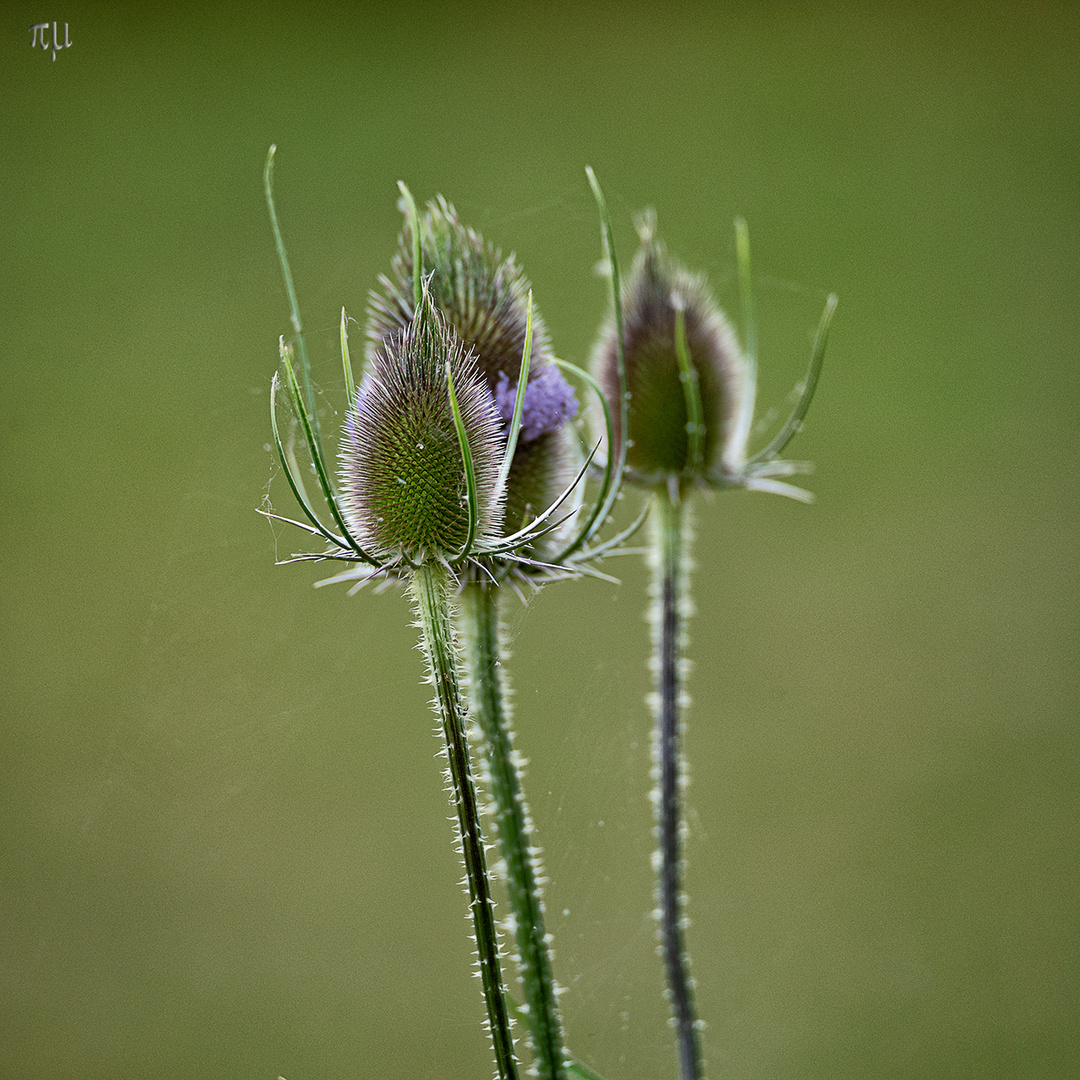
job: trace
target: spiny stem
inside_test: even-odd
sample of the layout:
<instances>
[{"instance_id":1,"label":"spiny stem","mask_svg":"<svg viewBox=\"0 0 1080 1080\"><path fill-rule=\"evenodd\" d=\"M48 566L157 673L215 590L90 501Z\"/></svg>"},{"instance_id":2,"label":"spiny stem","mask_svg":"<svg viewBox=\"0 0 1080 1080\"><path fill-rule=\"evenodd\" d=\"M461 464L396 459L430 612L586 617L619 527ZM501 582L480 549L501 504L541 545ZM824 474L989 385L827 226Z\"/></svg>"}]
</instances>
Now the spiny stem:
<instances>
[{"instance_id":1,"label":"spiny stem","mask_svg":"<svg viewBox=\"0 0 1080 1080\"><path fill-rule=\"evenodd\" d=\"M682 656L685 640L684 617L687 613L687 552L689 532L677 485L657 489L652 549L654 670L657 683L654 742L659 873L657 887L661 943L677 1041L681 1080L702 1080L703 1066L693 992L684 938L681 842L685 828L679 801L686 771L679 744L683 728L681 713Z\"/></svg>"},{"instance_id":2,"label":"spiny stem","mask_svg":"<svg viewBox=\"0 0 1080 1080\"><path fill-rule=\"evenodd\" d=\"M483 582L466 585L461 596L472 714L482 731L497 832L506 869L508 896L513 918L517 949L517 965L524 995L537 1075L544 1080L563 1080L567 1075L558 1005L540 887L542 876L539 849L533 842L530 819L522 791L521 761L513 747L513 734L502 659L503 651L497 607L498 587Z\"/></svg>"},{"instance_id":3,"label":"spiny stem","mask_svg":"<svg viewBox=\"0 0 1080 1080\"><path fill-rule=\"evenodd\" d=\"M468 888L470 907L473 917L482 983L499 1080L518 1080L518 1071L502 979L491 891L480 825L475 786L471 772L451 622L448 573L444 567L429 561L419 566L412 575L411 588L435 692L433 704L443 729Z\"/></svg>"}]
</instances>

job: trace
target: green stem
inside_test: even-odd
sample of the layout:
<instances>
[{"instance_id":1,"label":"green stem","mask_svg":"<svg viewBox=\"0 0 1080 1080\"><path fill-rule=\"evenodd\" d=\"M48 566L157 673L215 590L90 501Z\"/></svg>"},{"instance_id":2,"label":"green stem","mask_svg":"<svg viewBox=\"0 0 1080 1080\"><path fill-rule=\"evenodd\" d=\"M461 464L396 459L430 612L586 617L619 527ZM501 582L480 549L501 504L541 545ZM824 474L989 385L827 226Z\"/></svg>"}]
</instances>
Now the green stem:
<instances>
[{"instance_id":1,"label":"green stem","mask_svg":"<svg viewBox=\"0 0 1080 1080\"><path fill-rule=\"evenodd\" d=\"M530 1037L538 1076L543 1080L563 1080L567 1075L559 1012L540 887L543 877L539 847L533 842L531 822L522 789L523 760L514 748L503 656L502 630L498 616L498 588L488 582L467 584L462 593L463 622L470 691L471 714L482 730L487 768L486 778L492 799L496 829L506 870L506 881L517 950L516 961L525 1001Z\"/></svg>"},{"instance_id":2,"label":"green stem","mask_svg":"<svg viewBox=\"0 0 1080 1080\"><path fill-rule=\"evenodd\" d=\"M659 858L657 892L662 952L677 1041L681 1080L702 1080L703 1068L689 959L684 943L685 899L682 883L684 865L680 847L685 833L680 796L685 783L685 764L679 744L685 725L681 715L682 699L683 653L686 641L684 622L688 609L687 571L689 530L678 487L674 484L657 489L652 552L652 621L656 685L655 708L655 796Z\"/></svg>"},{"instance_id":3,"label":"green stem","mask_svg":"<svg viewBox=\"0 0 1080 1080\"><path fill-rule=\"evenodd\" d=\"M449 594L449 575L444 567L429 561L419 566L412 575L411 588L435 694L433 704L444 734L460 842L466 870L470 908L473 916L481 977L499 1080L519 1080L500 964L492 899L465 728L465 710L459 686L456 654L452 634Z\"/></svg>"}]
</instances>

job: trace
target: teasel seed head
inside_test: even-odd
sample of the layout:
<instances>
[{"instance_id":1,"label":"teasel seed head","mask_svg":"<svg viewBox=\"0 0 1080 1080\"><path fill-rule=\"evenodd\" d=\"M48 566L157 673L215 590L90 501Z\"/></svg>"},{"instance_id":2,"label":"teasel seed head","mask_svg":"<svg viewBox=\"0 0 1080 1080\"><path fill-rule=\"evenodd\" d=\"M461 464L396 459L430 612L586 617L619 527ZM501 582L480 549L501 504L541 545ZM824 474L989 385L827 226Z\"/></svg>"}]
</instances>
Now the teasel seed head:
<instances>
[{"instance_id":1,"label":"teasel seed head","mask_svg":"<svg viewBox=\"0 0 1080 1080\"><path fill-rule=\"evenodd\" d=\"M426 293L416 317L393 329L371 354L365 377L347 411L339 454L342 514L359 543L384 559L400 553L414 563L429 557L445 560L455 557L468 540L470 517L466 472L452 407L447 372L448 365L475 473L477 541L497 537L502 523L502 505L496 488L505 442L495 404L471 352L451 328Z\"/></svg>"},{"instance_id":2,"label":"teasel seed head","mask_svg":"<svg viewBox=\"0 0 1080 1080\"><path fill-rule=\"evenodd\" d=\"M503 445L513 412L526 337L529 284L514 256L504 257L476 231L462 224L453 206L440 196L429 203L418 217L422 271L431 300L461 341L475 354L477 367L486 381L502 419ZM506 485L505 532L512 532L549 506L573 476L572 456L565 426L578 410L574 393L553 361L552 341L542 318L534 306L529 377L525 393L521 429ZM412 317L414 290L413 236L410 222L406 219L389 275L379 276L380 288L369 297L367 328L369 356L379 349L382 341L407 325Z\"/></svg>"},{"instance_id":3,"label":"teasel seed head","mask_svg":"<svg viewBox=\"0 0 1080 1080\"><path fill-rule=\"evenodd\" d=\"M647 212L637 220L641 245L621 289L625 361L630 398L629 413L628 477L646 486L685 480L705 481L714 473L738 472L745 453L738 420L750 373L732 328L715 303L703 278L685 270L655 237L655 216ZM605 323L594 351L594 371L609 402L619 401L615 319L612 314ZM695 379L701 414L695 421L683 380ZM677 335L680 320L691 371L684 371L680 363ZM624 437L617 410L613 410L617 443Z\"/></svg>"}]
</instances>

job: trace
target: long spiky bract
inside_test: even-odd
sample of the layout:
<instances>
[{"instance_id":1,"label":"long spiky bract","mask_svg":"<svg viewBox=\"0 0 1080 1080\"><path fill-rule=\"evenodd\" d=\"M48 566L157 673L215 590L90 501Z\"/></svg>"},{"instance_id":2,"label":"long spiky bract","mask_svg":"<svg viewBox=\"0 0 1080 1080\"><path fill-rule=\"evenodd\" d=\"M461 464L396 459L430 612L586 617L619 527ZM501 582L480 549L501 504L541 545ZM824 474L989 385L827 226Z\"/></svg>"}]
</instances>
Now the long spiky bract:
<instances>
[{"instance_id":1,"label":"long spiky bract","mask_svg":"<svg viewBox=\"0 0 1080 1080\"><path fill-rule=\"evenodd\" d=\"M832 292L828 297L813 340L810 363L797 404L779 432L766 446L748 459L748 465L762 476L800 429L810 406L822 370L831 323L838 304L838 296Z\"/></svg>"},{"instance_id":2,"label":"long spiky bract","mask_svg":"<svg viewBox=\"0 0 1080 1080\"><path fill-rule=\"evenodd\" d=\"M597 380L580 368L565 361L555 360L558 365L581 379L595 392L600 404L605 428L604 434L607 450L602 482L592 510L578 534L559 554L556 561L568 560L594 537L608 520L615 502L620 495L626 466L627 440L622 438L613 468L615 442L613 419L607 398ZM610 216L602 190L591 166L586 166L586 174L600 215L602 240L610 271L613 303L620 431L625 432L628 426L630 399L625 358L620 277Z\"/></svg>"},{"instance_id":3,"label":"long spiky bract","mask_svg":"<svg viewBox=\"0 0 1080 1080\"><path fill-rule=\"evenodd\" d=\"M625 470L629 440L625 437L629 423L630 393L626 363L620 274L614 242L614 234L606 202L599 183L591 166L586 166L586 173L600 213L603 239L610 269L612 291L619 402L620 430L623 434L619 446L615 480L599 515L599 521L605 521L620 491L622 477Z\"/></svg>"},{"instance_id":4,"label":"long spiky bract","mask_svg":"<svg viewBox=\"0 0 1080 1080\"><path fill-rule=\"evenodd\" d=\"M290 318L295 332L307 406L312 416L312 424L317 435L319 430L314 391L297 298L290 267L277 217L273 193L273 170L276 144L271 144L264 167L264 191L277 251L290 307Z\"/></svg>"},{"instance_id":5,"label":"long spiky bract","mask_svg":"<svg viewBox=\"0 0 1080 1080\"><path fill-rule=\"evenodd\" d=\"M356 396L356 387L353 375L348 340L346 309L342 307L340 326L340 338L342 357L343 373L346 391L346 400L351 406Z\"/></svg>"},{"instance_id":6,"label":"long spiky bract","mask_svg":"<svg viewBox=\"0 0 1080 1080\"><path fill-rule=\"evenodd\" d=\"M282 341L280 347L282 363L286 374L286 381L292 396L294 408L302 426L309 451L324 497L334 519L353 552L364 561L373 563L373 559L355 539L344 519L337 495L327 469L320 438L314 422L313 415L309 412L301 395L291 361L291 349ZM298 485L286 463L285 467L295 493Z\"/></svg>"},{"instance_id":7,"label":"long spiky bract","mask_svg":"<svg viewBox=\"0 0 1080 1080\"><path fill-rule=\"evenodd\" d=\"M295 498L312 524L312 531L322 536L333 545L344 546L344 540L330 532L324 527L311 505L300 481L297 468L294 461L284 448L278 426L276 414L276 397L280 382L276 372L272 380L270 400L272 432L275 444L284 473ZM284 342L281 349L284 356ZM297 523L301 527L307 529L307 527Z\"/></svg>"},{"instance_id":8,"label":"long spiky bract","mask_svg":"<svg viewBox=\"0 0 1080 1080\"><path fill-rule=\"evenodd\" d=\"M612 456L609 449L604 465L602 482L591 512L587 517L578 534L562 550L555 560L561 562L570 558L589 541L593 538L604 523L603 514L608 504L608 495L613 486L617 489L622 476L614 477ZM588 385L595 393L601 407L604 420L606 445L610 448L614 441L614 429L609 406L601 388L595 379L583 369L564 361L556 361L561 368L572 373Z\"/></svg>"},{"instance_id":9,"label":"long spiky bract","mask_svg":"<svg viewBox=\"0 0 1080 1080\"><path fill-rule=\"evenodd\" d=\"M533 323L533 303L532 292L530 288L528 296L527 321L524 346L513 413L511 419L503 462L500 469L496 488L501 491L505 486L510 473L520 434L531 362Z\"/></svg>"},{"instance_id":10,"label":"long spiky bract","mask_svg":"<svg viewBox=\"0 0 1080 1080\"><path fill-rule=\"evenodd\" d=\"M468 531L462 549L450 562L455 563L462 561L470 554L477 533L479 503L475 468L464 420L454 387L451 362L447 361L445 367L448 392L455 429L461 452L466 484L466 499L468 510Z\"/></svg>"},{"instance_id":11,"label":"long spiky bract","mask_svg":"<svg viewBox=\"0 0 1080 1080\"><path fill-rule=\"evenodd\" d=\"M750 436L755 406L757 371L757 332L752 281L748 227L745 219L739 217L734 221L739 289L739 297L744 346L743 353L747 369L746 390L741 400L734 440L745 446Z\"/></svg>"},{"instance_id":12,"label":"long spiky bract","mask_svg":"<svg viewBox=\"0 0 1080 1080\"><path fill-rule=\"evenodd\" d=\"M414 310L420 303L422 284L421 236L418 211L415 200L410 191L403 181L398 181L398 186L406 206L406 213L410 226L412 241L412 262L413 268L412 281Z\"/></svg>"}]
</instances>

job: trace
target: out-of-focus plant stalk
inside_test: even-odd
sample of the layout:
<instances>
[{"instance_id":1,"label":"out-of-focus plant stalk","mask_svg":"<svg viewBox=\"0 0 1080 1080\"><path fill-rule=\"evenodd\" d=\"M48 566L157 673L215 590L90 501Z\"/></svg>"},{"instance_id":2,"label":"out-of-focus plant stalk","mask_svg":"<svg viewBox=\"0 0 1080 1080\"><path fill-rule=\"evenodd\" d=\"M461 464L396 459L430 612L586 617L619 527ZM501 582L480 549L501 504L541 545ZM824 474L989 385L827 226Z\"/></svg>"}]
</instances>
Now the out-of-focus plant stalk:
<instances>
[{"instance_id":1,"label":"out-of-focus plant stalk","mask_svg":"<svg viewBox=\"0 0 1080 1080\"><path fill-rule=\"evenodd\" d=\"M676 1036L682 1080L700 1080L703 1074L702 1056L693 993L694 986L684 939L686 897L682 888L683 870L682 844L686 833L681 796L688 779L681 743L684 730L683 709L689 702L684 689L686 620L691 612L688 584L690 530L687 511L676 484L659 487L655 495L650 556L652 575L650 618L653 638L654 710L654 802L658 843L656 893L660 938Z\"/></svg>"}]
</instances>

